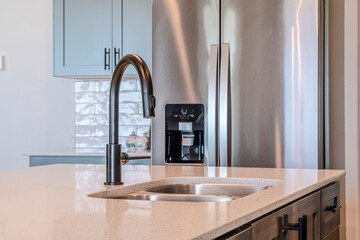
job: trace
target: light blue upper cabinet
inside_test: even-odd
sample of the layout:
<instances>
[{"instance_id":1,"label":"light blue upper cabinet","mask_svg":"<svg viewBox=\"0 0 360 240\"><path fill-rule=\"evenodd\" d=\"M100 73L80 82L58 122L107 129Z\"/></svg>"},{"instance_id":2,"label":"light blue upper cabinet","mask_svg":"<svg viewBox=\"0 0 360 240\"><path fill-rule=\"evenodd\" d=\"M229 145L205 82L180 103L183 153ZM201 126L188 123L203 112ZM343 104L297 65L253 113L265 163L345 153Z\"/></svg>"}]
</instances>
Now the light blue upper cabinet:
<instances>
[{"instance_id":1,"label":"light blue upper cabinet","mask_svg":"<svg viewBox=\"0 0 360 240\"><path fill-rule=\"evenodd\" d=\"M137 54L143 58L147 64L150 70L152 66L152 33L151 0L123 0L123 23L122 28L123 32L122 53L124 55L132 53ZM127 69L126 74L136 74L135 69L131 66Z\"/></svg>"},{"instance_id":2,"label":"light blue upper cabinet","mask_svg":"<svg viewBox=\"0 0 360 240\"><path fill-rule=\"evenodd\" d=\"M110 62L105 70L106 61L110 58L105 55L105 51L110 51L112 40L112 0L54 0L54 76L60 76L111 75Z\"/></svg>"},{"instance_id":3,"label":"light blue upper cabinet","mask_svg":"<svg viewBox=\"0 0 360 240\"><path fill-rule=\"evenodd\" d=\"M133 53L140 55L148 64L151 69L151 54L152 50L151 37L152 32L151 17L151 0L54 0L54 75L67 77L106 76L110 76L120 58L126 54ZM135 70L129 68L125 74L136 74Z\"/></svg>"}]
</instances>

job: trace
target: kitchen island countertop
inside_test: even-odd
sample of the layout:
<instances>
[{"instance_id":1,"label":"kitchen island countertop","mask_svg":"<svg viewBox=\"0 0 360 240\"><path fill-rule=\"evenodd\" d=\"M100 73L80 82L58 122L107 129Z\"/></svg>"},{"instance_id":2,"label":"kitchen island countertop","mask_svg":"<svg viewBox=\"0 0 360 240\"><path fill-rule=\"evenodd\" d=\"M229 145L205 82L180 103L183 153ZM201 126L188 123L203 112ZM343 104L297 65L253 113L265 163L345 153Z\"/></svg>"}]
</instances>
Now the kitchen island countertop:
<instances>
[{"instance_id":1,"label":"kitchen island countertop","mask_svg":"<svg viewBox=\"0 0 360 240\"><path fill-rule=\"evenodd\" d=\"M105 165L52 165L25 169L19 169L0 172L0 239L4 240L31 239L107 239L208 239L216 237L253 220L265 214L339 179L345 175L345 171L339 170L268 169L262 168L224 168L189 166L123 166L123 179L125 186L148 181L174 177L204 177L243 178L257 180L260 184L263 179L280 180L278 184L266 190L228 202L157 202L145 201L91 198L86 195L91 193L105 190L103 183L105 179Z\"/></svg>"}]
</instances>

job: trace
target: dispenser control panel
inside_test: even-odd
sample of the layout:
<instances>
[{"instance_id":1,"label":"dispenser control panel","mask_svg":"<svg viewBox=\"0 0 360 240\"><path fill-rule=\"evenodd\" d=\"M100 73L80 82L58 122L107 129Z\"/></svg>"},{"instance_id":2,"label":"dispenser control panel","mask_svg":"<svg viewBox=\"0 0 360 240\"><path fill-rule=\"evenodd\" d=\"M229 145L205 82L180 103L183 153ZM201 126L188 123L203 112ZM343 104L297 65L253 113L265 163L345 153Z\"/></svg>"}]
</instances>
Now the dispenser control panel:
<instances>
[{"instance_id":1,"label":"dispenser control panel","mask_svg":"<svg viewBox=\"0 0 360 240\"><path fill-rule=\"evenodd\" d=\"M170 163L204 163L204 104L167 104L165 107L165 133L166 137L165 142L166 146L165 147L166 151L165 162Z\"/></svg>"}]
</instances>

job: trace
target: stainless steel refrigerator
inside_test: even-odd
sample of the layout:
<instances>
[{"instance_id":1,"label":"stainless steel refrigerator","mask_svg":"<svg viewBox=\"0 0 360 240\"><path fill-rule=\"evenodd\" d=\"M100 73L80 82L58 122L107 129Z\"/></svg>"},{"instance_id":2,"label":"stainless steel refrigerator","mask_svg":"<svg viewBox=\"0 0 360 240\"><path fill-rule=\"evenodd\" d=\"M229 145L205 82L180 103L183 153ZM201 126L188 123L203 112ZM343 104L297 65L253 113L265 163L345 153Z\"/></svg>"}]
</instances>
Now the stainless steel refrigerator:
<instances>
[{"instance_id":1,"label":"stainless steel refrigerator","mask_svg":"<svg viewBox=\"0 0 360 240\"><path fill-rule=\"evenodd\" d=\"M165 105L172 104L203 104L204 108L204 157L203 165L216 166L315 168L324 168L324 114L323 74L324 10L323 2L318 0L153 0L153 74L154 92L157 98L156 116L152 122L152 164L164 164L167 148ZM179 164L187 165L186 161Z\"/></svg>"}]
</instances>

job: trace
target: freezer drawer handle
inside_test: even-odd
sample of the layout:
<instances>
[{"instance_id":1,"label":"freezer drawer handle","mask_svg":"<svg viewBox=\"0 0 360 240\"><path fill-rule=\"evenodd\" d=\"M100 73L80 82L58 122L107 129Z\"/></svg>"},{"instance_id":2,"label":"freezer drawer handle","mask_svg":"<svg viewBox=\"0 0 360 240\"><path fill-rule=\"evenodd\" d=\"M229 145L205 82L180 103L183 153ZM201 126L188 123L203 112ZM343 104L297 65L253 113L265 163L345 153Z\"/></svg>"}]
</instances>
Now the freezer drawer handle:
<instances>
[{"instance_id":1,"label":"freezer drawer handle","mask_svg":"<svg viewBox=\"0 0 360 240\"><path fill-rule=\"evenodd\" d=\"M305 215L304 214L302 218L299 218L299 222L297 224L293 224L285 223L285 225L281 227L281 229L286 231L290 230L294 230L299 231L299 240L307 240L307 216Z\"/></svg>"}]
</instances>

